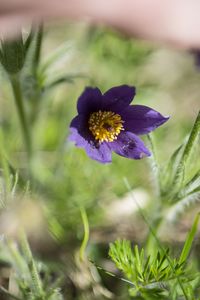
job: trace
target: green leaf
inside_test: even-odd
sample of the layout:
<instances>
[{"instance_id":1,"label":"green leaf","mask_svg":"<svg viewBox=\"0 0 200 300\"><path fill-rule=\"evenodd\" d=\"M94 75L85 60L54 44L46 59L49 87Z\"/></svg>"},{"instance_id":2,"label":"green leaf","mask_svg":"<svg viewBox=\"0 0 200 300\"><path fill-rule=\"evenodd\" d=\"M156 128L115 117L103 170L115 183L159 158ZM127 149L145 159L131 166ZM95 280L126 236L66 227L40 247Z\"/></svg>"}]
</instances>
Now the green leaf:
<instances>
[{"instance_id":1,"label":"green leaf","mask_svg":"<svg viewBox=\"0 0 200 300\"><path fill-rule=\"evenodd\" d=\"M176 220L177 222L178 217L185 213L184 212L188 211L188 209L199 201L198 193L194 193L179 201L174 205L170 208L169 212L166 217L166 219L170 220L172 222Z\"/></svg>"},{"instance_id":2,"label":"green leaf","mask_svg":"<svg viewBox=\"0 0 200 300\"><path fill-rule=\"evenodd\" d=\"M199 212L196 216L191 229L188 234L182 251L179 260L179 264L181 264L186 261L187 258L190 252L194 238L196 234L198 227L199 220L200 216L200 214Z\"/></svg>"},{"instance_id":3,"label":"green leaf","mask_svg":"<svg viewBox=\"0 0 200 300\"><path fill-rule=\"evenodd\" d=\"M185 186L180 193L180 197L182 198L190 194L200 187L200 169L193 177Z\"/></svg>"},{"instance_id":4,"label":"green leaf","mask_svg":"<svg viewBox=\"0 0 200 300\"><path fill-rule=\"evenodd\" d=\"M131 244L130 241L126 240L118 240L113 243L110 244L109 255L116 265L130 280L134 281L136 276L135 269L135 258L131 248Z\"/></svg>"},{"instance_id":5,"label":"green leaf","mask_svg":"<svg viewBox=\"0 0 200 300\"><path fill-rule=\"evenodd\" d=\"M184 150L182 157L182 163L186 165L186 164L192 153L193 147L194 147L197 140L197 138L200 132L200 111L199 111L193 127L191 132L187 143Z\"/></svg>"},{"instance_id":6,"label":"green leaf","mask_svg":"<svg viewBox=\"0 0 200 300\"><path fill-rule=\"evenodd\" d=\"M49 83L45 86L44 87L44 91L48 90L55 87L56 86L60 84L66 83L73 84L75 79L81 78L85 78L87 76L84 76L84 75L80 73L81 74L77 73L79 74L67 74L58 78L56 78L56 79Z\"/></svg>"},{"instance_id":7,"label":"green leaf","mask_svg":"<svg viewBox=\"0 0 200 300\"><path fill-rule=\"evenodd\" d=\"M141 258L143 255L144 257L144 251L142 248L141 252L141 256L140 255L139 250L137 244L134 249L135 257L135 262L137 270L140 275L142 275L142 260Z\"/></svg>"},{"instance_id":8,"label":"green leaf","mask_svg":"<svg viewBox=\"0 0 200 300\"><path fill-rule=\"evenodd\" d=\"M180 162L180 163L177 167L175 175L173 182L172 188L173 202L177 202L178 200L177 194L178 192L182 187L184 182L185 174L185 167L184 163Z\"/></svg>"},{"instance_id":9,"label":"green leaf","mask_svg":"<svg viewBox=\"0 0 200 300\"><path fill-rule=\"evenodd\" d=\"M3 64L3 54L0 48L0 63Z\"/></svg>"},{"instance_id":10,"label":"green leaf","mask_svg":"<svg viewBox=\"0 0 200 300\"><path fill-rule=\"evenodd\" d=\"M177 166L180 160L181 156L183 152L183 144L177 148L172 155L165 169L164 170L163 174L164 178L163 180L165 184L164 186L168 188L169 188L169 184L170 186L172 182L176 171Z\"/></svg>"},{"instance_id":11,"label":"green leaf","mask_svg":"<svg viewBox=\"0 0 200 300\"><path fill-rule=\"evenodd\" d=\"M166 199L166 195L171 201L176 202L180 200L179 194L183 189L185 178L185 176L188 172L188 167L190 166L188 163L196 146L197 138L199 134L200 130L200 112L199 112L190 134L188 139L174 152L167 166L162 173L162 187L161 194L164 199Z\"/></svg>"},{"instance_id":12,"label":"green leaf","mask_svg":"<svg viewBox=\"0 0 200 300\"><path fill-rule=\"evenodd\" d=\"M188 160L190 159L191 155L196 144L197 138L199 134L200 130L200 110L199 112L196 119L194 124L187 142L185 146L179 163L177 167L177 168L173 182L174 190L177 191L181 189L184 179L185 168L186 168Z\"/></svg>"},{"instance_id":13,"label":"green leaf","mask_svg":"<svg viewBox=\"0 0 200 300\"><path fill-rule=\"evenodd\" d=\"M64 56L69 55L69 51L73 49L73 44L71 42L68 42L64 43L56 49L49 55L43 63L41 63L40 70L38 70L42 73L44 73L48 68L52 67L55 63L57 64Z\"/></svg>"},{"instance_id":14,"label":"green leaf","mask_svg":"<svg viewBox=\"0 0 200 300\"><path fill-rule=\"evenodd\" d=\"M32 28L24 44L25 52L26 53L27 53L34 38L34 31Z\"/></svg>"}]
</instances>

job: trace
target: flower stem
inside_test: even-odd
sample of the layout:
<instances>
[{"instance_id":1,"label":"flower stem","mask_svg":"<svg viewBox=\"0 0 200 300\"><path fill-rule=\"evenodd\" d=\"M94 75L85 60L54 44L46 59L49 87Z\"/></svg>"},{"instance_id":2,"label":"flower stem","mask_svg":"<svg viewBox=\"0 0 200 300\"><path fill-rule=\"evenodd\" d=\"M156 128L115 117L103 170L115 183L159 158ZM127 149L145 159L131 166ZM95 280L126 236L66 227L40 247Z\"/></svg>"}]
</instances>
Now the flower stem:
<instances>
[{"instance_id":1,"label":"flower stem","mask_svg":"<svg viewBox=\"0 0 200 300\"><path fill-rule=\"evenodd\" d=\"M21 90L21 86L19 78L19 73L18 73L10 76L10 81L12 86L15 102L18 114L22 132L23 137L29 161L30 161L31 155L32 155L31 138L28 123L23 102L22 92Z\"/></svg>"},{"instance_id":2,"label":"flower stem","mask_svg":"<svg viewBox=\"0 0 200 300\"><path fill-rule=\"evenodd\" d=\"M157 157L154 140L152 134L148 134L147 136L148 144L149 142L149 147L151 151L151 155L150 160L151 164L152 174L154 177L154 182L156 190L156 195L157 193L158 198L160 198L161 190L162 189L160 175L160 168Z\"/></svg>"}]
</instances>

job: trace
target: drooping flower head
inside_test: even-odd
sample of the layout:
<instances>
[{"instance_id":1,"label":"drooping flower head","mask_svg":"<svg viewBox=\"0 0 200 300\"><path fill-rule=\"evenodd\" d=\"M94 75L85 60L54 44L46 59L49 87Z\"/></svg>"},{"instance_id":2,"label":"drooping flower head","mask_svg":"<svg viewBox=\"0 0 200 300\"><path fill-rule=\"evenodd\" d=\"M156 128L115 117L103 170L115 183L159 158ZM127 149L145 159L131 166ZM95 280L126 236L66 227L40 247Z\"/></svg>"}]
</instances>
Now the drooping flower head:
<instances>
[{"instance_id":1,"label":"drooping flower head","mask_svg":"<svg viewBox=\"0 0 200 300\"><path fill-rule=\"evenodd\" d=\"M150 152L146 147L143 142L138 136L139 135L147 134L167 121L169 117L164 117L158 112L146 106L138 105L129 105L135 95L135 88L127 85L123 85L109 89L104 95L98 88L87 87L78 99L77 106L78 115L73 119L70 125L70 129L71 133L69 139L75 142L75 146L84 148L87 154L90 158L103 163L109 163L112 159L112 151L124 157L132 159L140 159L147 156L150 156Z\"/></svg>"}]
</instances>

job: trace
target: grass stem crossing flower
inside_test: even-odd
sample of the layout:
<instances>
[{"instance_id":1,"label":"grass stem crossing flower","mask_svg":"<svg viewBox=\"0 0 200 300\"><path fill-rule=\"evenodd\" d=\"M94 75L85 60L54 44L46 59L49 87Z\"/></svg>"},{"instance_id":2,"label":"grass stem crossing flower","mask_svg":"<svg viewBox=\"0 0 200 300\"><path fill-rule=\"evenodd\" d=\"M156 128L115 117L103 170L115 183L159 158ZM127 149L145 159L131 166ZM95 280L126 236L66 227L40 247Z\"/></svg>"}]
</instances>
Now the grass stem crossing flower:
<instances>
[{"instance_id":1,"label":"grass stem crossing flower","mask_svg":"<svg viewBox=\"0 0 200 300\"><path fill-rule=\"evenodd\" d=\"M123 86L114 87L108 90L106 93L102 94L98 88L87 87L78 99L77 106L78 115L73 119L70 125L70 129L71 133L69 139L74 142L77 147L84 148L87 154L90 158L103 163L108 163L112 161L112 151L124 157L132 159L140 159L147 156L150 156L150 152L146 147L143 142L138 136L149 133L167 121L169 117L164 117L158 112L146 106L140 105L129 105L135 95L135 88L127 85L121 85Z\"/></svg>"}]
</instances>

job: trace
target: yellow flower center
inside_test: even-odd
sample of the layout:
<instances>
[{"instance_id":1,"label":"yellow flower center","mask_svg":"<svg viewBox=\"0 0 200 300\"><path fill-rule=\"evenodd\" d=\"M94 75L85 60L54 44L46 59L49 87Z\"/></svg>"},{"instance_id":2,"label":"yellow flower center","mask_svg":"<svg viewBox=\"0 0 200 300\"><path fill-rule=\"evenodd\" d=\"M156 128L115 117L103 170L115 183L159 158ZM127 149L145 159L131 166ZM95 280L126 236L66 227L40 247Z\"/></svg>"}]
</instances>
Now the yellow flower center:
<instances>
[{"instance_id":1,"label":"yellow flower center","mask_svg":"<svg viewBox=\"0 0 200 300\"><path fill-rule=\"evenodd\" d=\"M114 141L122 130L124 130L123 125L122 126L123 121L120 115L110 111L103 111L99 110L98 112L95 112L90 115L88 123L89 123L89 129L92 133L95 138L96 141L97 139L100 143L105 141L110 142Z\"/></svg>"}]
</instances>

